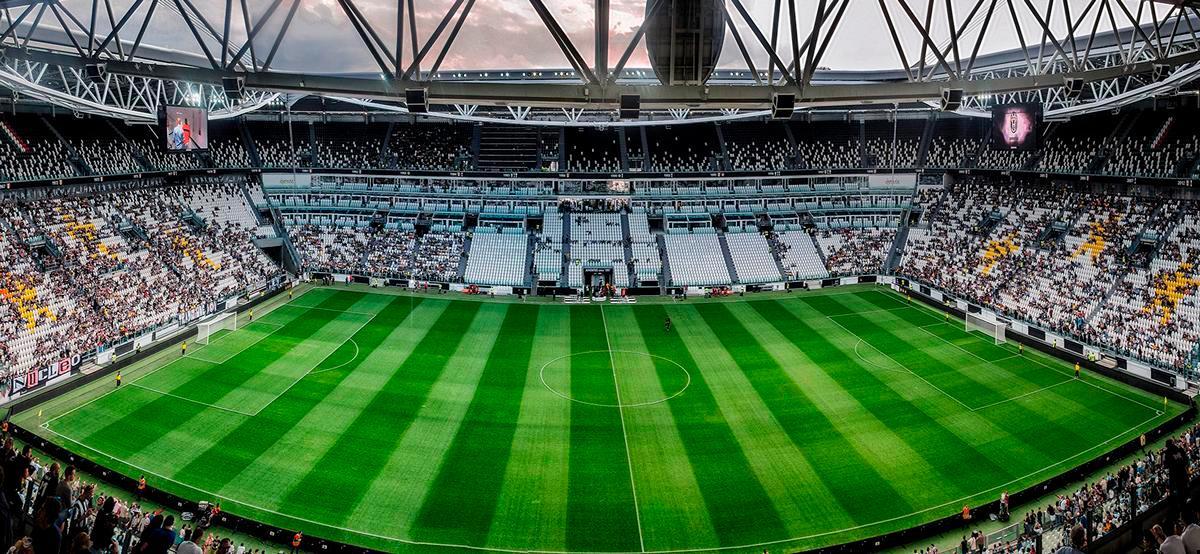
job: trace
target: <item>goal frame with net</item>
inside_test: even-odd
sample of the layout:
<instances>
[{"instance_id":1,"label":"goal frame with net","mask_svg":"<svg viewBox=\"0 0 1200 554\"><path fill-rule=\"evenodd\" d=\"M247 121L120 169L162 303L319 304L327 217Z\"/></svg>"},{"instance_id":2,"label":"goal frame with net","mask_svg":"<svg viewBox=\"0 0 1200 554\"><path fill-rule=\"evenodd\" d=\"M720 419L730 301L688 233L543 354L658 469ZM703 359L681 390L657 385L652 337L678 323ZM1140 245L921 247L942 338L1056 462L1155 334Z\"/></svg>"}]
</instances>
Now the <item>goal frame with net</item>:
<instances>
[{"instance_id":1,"label":"goal frame with net","mask_svg":"<svg viewBox=\"0 0 1200 554\"><path fill-rule=\"evenodd\" d=\"M993 337L996 344L1003 344L1007 342L1006 335L1007 324L1002 322L996 322L990 321L976 314L967 312L964 319L965 325L965 332L970 333L977 330Z\"/></svg>"},{"instance_id":2,"label":"goal frame with net","mask_svg":"<svg viewBox=\"0 0 1200 554\"><path fill-rule=\"evenodd\" d=\"M208 344L211 336L220 330L225 329L232 331L237 329L237 312L226 312L210 318L197 324L197 335L195 341L198 344Z\"/></svg>"}]
</instances>

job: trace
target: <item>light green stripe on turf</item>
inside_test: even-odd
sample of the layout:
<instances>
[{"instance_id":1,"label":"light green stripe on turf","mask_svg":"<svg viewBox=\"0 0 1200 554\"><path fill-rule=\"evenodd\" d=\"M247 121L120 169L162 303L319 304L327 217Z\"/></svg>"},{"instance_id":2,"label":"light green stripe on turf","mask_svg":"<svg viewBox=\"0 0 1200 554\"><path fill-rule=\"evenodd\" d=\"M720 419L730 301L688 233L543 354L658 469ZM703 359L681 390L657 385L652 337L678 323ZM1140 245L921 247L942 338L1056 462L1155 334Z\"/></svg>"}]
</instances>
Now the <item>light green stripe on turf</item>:
<instances>
[{"instance_id":1,"label":"light green stripe on turf","mask_svg":"<svg viewBox=\"0 0 1200 554\"><path fill-rule=\"evenodd\" d=\"M212 484L224 494L266 508L298 514L311 514L306 506L281 506L278 496L305 477L319 458L343 435L356 414L360 413L371 400L373 391L380 390L397 368L425 338L429 322L438 320L451 303L424 299L378 346L360 353L361 361L355 363L352 372L343 376L333 372L314 375L307 379L322 383L334 383L333 387L323 386L317 396L297 397L295 405L286 406L287 413L264 412L271 432L263 436L261 427L249 426L236 436L229 435L221 441L231 449L239 448L257 453L251 460L230 460L216 467L206 467L203 460L198 460L190 473L192 479L202 482L212 478L220 479ZM238 472L227 476L225 466L232 466ZM253 445L238 445L244 441L253 441Z\"/></svg>"},{"instance_id":2,"label":"light green stripe on turf","mask_svg":"<svg viewBox=\"0 0 1200 554\"><path fill-rule=\"evenodd\" d=\"M198 403L181 401L172 397L163 395L140 406L121 419L108 421L105 427L86 435L81 435L71 427L78 418L94 417L75 412L52 423L52 428L118 459L127 459L142 450L147 443L167 433L181 422L186 421L208 408ZM168 392L185 393L191 398L200 402L214 402L249 379L262 366L256 350L248 350L239 354L223 364L213 366ZM259 348L295 345L317 332L336 317L337 311L327 310L281 329L261 344ZM322 306L343 310L362 298L362 294L344 292L325 299ZM96 404L111 402L114 397L106 397L98 400Z\"/></svg>"},{"instance_id":3,"label":"light green stripe on turf","mask_svg":"<svg viewBox=\"0 0 1200 554\"><path fill-rule=\"evenodd\" d=\"M822 480L807 455L794 444L727 350L723 348L718 338L691 306L680 306L667 309L678 333L714 395L717 403L757 479L761 484L791 536L799 536L830 529L838 529L854 526L854 522Z\"/></svg>"},{"instance_id":4,"label":"light green stripe on turf","mask_svg":"<svg viewBox=\"0 0 1200 554\"><path fill-rule=\"evenodd\" d=\"M328 325L309 338L302 344L285 351L278 350L263 352L264 357L268 359L278 355L279 360L293 360L298 356L304 357L288 365L276 363L269 364L239 387L214 404L222 406L237 406L243 410L258 411L272 402L281 394L338 350L357 332L372 321L377 313L387 305L391 298L376 295L368 295L334 320L334 324Z\"/></svg>"},{"instance_id":5,"label":"light green stripe on turf","mask_svg":"<svg viewBox=\"0 0 1200 554\"><path fill-rule=\"evenodd\" d=\"M426 337L380 388L373 393L369 403L360 411L340 415L353 419L333 444L321 454L301 481L283 492L278 504L292 510L304 508L322 521L343 521L361 501L387 464L405 433L415 420L429 398L429 393L453 361L454 355L483 304L474 302L459 302L450 304L433 325Z\"/></svg>"},{"instance_id":6,"label":"light green stripe on turf","mask_svg":"<svg viewBox=\"0 0 1200 554\"><path fill-rule=\"evenodd\" d=\"M989 359L1009 359L1013 354L984 338L969 336L964 331L946 324L935 324L936 331L910 327L905 324L912 318L905 314L919 309L910 308L902 311L875 315L872 322L877 325L886 325L895 335L906 343L926 345L925 350L933 357L947 364L963 361L956 366L960 372L979 385L992 388L1004 401L1013 398L1047 417L1091 412L1090 425L1110 434L1100 436L1107 438L1144 421L1153 413L1153 409L1116 398L1101 391L1092 391L1098 394L1071 395L1071 375L1062 367L1051 369L1032 362L1014 365L994 363ZM974 407L986 405L968 398L967 403ZM1051 411L1040 411L1044 407L1055 406ZM849 303L844 297L838 301Z\"/></svg>"},{"instance_id":7,"label":"light green stripe on turf","mask_svg":"<svg viewBox=\"0 0 1200 554\"><path fill-rule=\"evenodd\" d=\"M388 535L417 538L414 524L424 499L430 494L436 494L431 487L470 406L491 353L496 343L502 323L509 308L507 304L483 304L450 357L450 361L430 390L423 405L416 407L416 416L389 453L383 465L358 504L344 519L347 524L362 524Z\"/></svg>"},{"instance_id":8,"label":"light green stripe on turf","mask_svg":"<svg viewBox=\"0 0 1200 554\"><path fill-rule=\"evenodd\" d=\"M352 335L358 324L351 321L364 318L359 315L344 321L340 316L324 326L313 336L322 338L308 340L289 350L287 354L266 365L242 386L230 392L213 404L220 407L235 406L244 413L253 414L273 401L278 395L291 386L320 360L327 356ZM210 408L201 411L188 420L180 421L166 433L147 443L144 448L130 457L128 461L138 465L153 465L161 474L172 475L195 458L185 453L200 454L201 450L195 448L197 444L213 444L235 426L251 416L236 414L223 410ZM350 308L359 310L378 309L381 303L378 297L365 296ZM261 359L265 363L272 355L264 352ZM189 391L175 393L186 397ZM272 397L267 397L272 391L276 391Z\"/></svg>"},{"instance_id":9,"label":"light green stripe on turf","mask_svg":"<svg viewBox=\"0 0 1200 554\"><path fill-rule=\"evenodd\" d=\"M570 309L559 306L542 306L539 313L516 430L512 442L509 462L488 539L488 546L524 549L561 551L566 548L567 477L571 403L554 394L541 383L541 369L545 364L571 353ZM570 389L570 372L565 370L560 382ZM561 363L570 364L567 357Z\"/></svg>"},{"instance_id":10,"label":"light green stripe on turf","mask_svg":"<svg viewBox=\"0 0 1200 554\"><path fill-rule=\"evenodd\" d=\"M755 475L731 430L725 413L718 407L714 393L681 339L679 331L664 332L663 323L667 313L664 306L642 306L634 311L643 341L651 353L662 357L655 359L660 371L660 380L670 386L679 386L668 371L677 363L689 372L686 391L666 402L674 415L676 427L686 452L715 534L722 546L747 545L789 536L773 504Z\"/></svg>"},{"instance_id":11,"label":"light green stripe on turf","mask_svg":"<svg viewBox=\"0 0 1200 554\"><path fill-rule=\"evenodd\" d=\"M420 507L419 515L411 526L412 535L423 540L485 547L496 510L518 420L539 310L536 306L515 304L509 306L498 333L505 340L495 342L466 412Z\"/></svg>"},{"instance_id":12,"label":"light green stripe on turf","mask_svg":"<svg viewBox=\"0 0 1200 554\"><path fill-rule=\"evenodd\" d=\"M847 332L800 301L747 303L800 348L809 354L823 370L849 390L879 419L908 443L931 464L939 467L939 479L949 485L958 485L957 493L949 489L944 500L965 497L986 491L996 484L1021 475L1036 467L1042 467L1051 462L1035 449L1013 449L1009 445L1020 442L1005 430L950 400L881 355L874 360L859 357L858 348L865 345L857 339L829 341L838 348L819 350L810 346L820 337L846 336ZM952 513L961 506L949 505L919 516L926 520L941 514ZM931 502L922 508L943 504ZM961 471L968 466L974 471Z\"/></svg>"},{"instance_id":13,"label":"light green stripe on turf","mask_svg":"<svg viewBox=\"0 0 1200 554\"><path fill-rule=\"evenodd\" d=\"M689 458L670 407L664 402L622 409L634 469L646 548L650 550L712 547L720 544L712 525ZM634 306L602 307L614 351L612 355L623 403L632 404L657 402L675 394L686 384L686 371L673 365L657 365L654 358L644 355L648 350L633 312ZM659 374L660 368L671 374L666 376L667 383L675 383L681 388L665 391Z\"/></svg>"},{"instance_id":14,"label":"light green stripe on turf","mask_svg":"<svg viewBox=\"0 0 1200 554\"><path fill-rule=\"evenodd\" d=\"M1012 430L1014 434L1023 438L1032 446L1045 452L1052 458L1061 460L1093 448L1098 441L1107 439L1126 428L1112 423L1105 414L1090 414L1073 405L1064 408L1048 403L1048 398L1034 399L1036 395L1013 401L998 390L1005 386L995 381L1014 378L999 370L990 377L972 372L960 372L959 366L970 367L979 360L933 337L908 339L891 327L907 328L906 324L892 322L887 327L888 313L875 313L871 319L861 315L834 316L844 325L903 365L941 387L969 406L984 406L985 402L1002 402L976 412ZM812 298L805 300L822 311L827 309L844 310L843 298L831 299ZM1077 424L1085 420L1090 422L1085 427ZM1030 405L1019 400L1033 399ZM956 379L960 384L951 386Z\"/></svg>"},{"instance_id":15,"label":"light green stripe on turf","mask_svg":"<svg viewBox=\"0 0 1200 554\"><path fill-rule=\"evenodd\" d=\"M917 449L923 445L911 445L891 426L881 421L862 403L868 399L860 399L844 388L807 354L796 347L747 303L728 304L728 314L737 320L763 349L805 394L815 407L823 413L881 477L890 483L925 482L922 487L895 487L912 508L933 505L937 500L957 496L961 492L952 475L944 473L942 467L924 457ZM809 345L813 356L822 356L825 351L838 349L839 343L854 341L848 333L838 333L830 335L817 335L821 340Z\"/></svg>"},{"instance_id":16,"label":"light green stripe on turf","mask_svg":"<svg viewBox=\"0 0 1200 554\"><path fill-rule=\"evenodd\" d=\"M567 515L567 549L579 551L631 551L640 549L640 529L620 415L614 408L572 402ZM574 355L570 365L570 396L608 404L617 402L611 364L604 354L608 349L599 306L571 306L571 346Z\"/></svg>"},{"instance_id":17,"label":"light green stripe on turf","mask_svg":"<svg viewBox=\"0 0 1200 554\"><path fill-rule=\"evenodd\" d=\"M874 453L856 437L848 436L854 432L844 426L843 417L834 419L817 405L821 391L808 391L796 384L780 365L730 312L726 304L700 304L695 308L748 378L756 391L795 444L802 449L818 469L818 475L833 492L844 510L860 524L872 524L893 516L913 512L913 503L883 476L872 462Z\"/></svg>"}]
</instances>

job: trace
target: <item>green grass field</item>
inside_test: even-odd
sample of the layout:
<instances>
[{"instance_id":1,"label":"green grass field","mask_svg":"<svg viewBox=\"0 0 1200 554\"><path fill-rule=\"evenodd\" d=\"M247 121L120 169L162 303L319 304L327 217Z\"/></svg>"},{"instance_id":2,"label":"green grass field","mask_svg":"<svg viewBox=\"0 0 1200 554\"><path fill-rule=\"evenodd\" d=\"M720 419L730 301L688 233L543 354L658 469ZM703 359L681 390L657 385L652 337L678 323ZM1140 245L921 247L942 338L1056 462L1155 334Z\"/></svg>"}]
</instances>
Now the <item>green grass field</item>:
<instances>
[{"instance_id":1,"label":"green grass field","mask_svg":"<svg viewBox=\"0 0 1200 554\"><path fill-rule=\"evenodd\" d=\"M963 323L911 303L882 287L859 287L740 300L600 306L504 303L317 288L179 358L177 350L143 372L130 371L119 390L108 380L20 414L16 421L103 464L189 498L220 499L225 510L305 533L389 551L446 550L463 546L525 551L782 550L832 545L913 526L1013 492L1095 457L1185 409L1140 391L1090 374L1074 380L1066 363L963 331ZM676 328L663 332L668 314Z\"/></svg>"}]
</instances>

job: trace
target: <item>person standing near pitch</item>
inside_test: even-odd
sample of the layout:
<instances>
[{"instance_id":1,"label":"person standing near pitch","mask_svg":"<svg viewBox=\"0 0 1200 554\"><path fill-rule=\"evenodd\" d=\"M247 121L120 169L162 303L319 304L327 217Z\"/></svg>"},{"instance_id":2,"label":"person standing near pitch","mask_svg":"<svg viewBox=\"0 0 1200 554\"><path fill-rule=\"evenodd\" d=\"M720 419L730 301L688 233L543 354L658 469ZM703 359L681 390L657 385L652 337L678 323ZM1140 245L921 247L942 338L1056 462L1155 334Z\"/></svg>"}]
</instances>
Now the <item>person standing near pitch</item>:
<instances>
[{"instance_id":1,"label":"person standing near pitch","mask_svg":"<svg viewBox=\"0 0 1200 554\"><path fill-rule=\"evenodd\" d=\"M186 340L181 343L181 354L182 356L186 356L187 344Z\"/></svg>"},{"instance_id":2,"label":"person standing near pitch","mask_svg":"<svg viewBox=\"0 0 1200 554\"><path fill-rule=\"evenodd\" d=\"M122 379L122 375L120 370L118 370L115 377L115 384L118 389L121 385Z\"/></svg>"}]
</instances>

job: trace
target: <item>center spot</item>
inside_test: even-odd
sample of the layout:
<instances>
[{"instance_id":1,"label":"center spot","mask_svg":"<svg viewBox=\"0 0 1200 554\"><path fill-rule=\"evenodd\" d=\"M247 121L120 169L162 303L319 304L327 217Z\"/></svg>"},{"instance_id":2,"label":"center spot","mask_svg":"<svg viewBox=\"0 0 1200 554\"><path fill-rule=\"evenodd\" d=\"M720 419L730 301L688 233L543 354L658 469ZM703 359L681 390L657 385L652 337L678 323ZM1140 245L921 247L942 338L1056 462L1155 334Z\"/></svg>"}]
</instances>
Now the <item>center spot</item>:
<instances>
[{"instance_id":1,"label":"center spot","mask_svg":"<svg viewBox=\"0 0 1200 554\"><path fill-rule=\"evenodd\" d=\"M551 360L540 368L540 378L544 386L557 396L575 402L599 407L630 408L659 404L680 395L690 385L691 375L683 366L668 358L644 352L617 350L599 350L571 354Z\"/></svg>"}]
</instances>

